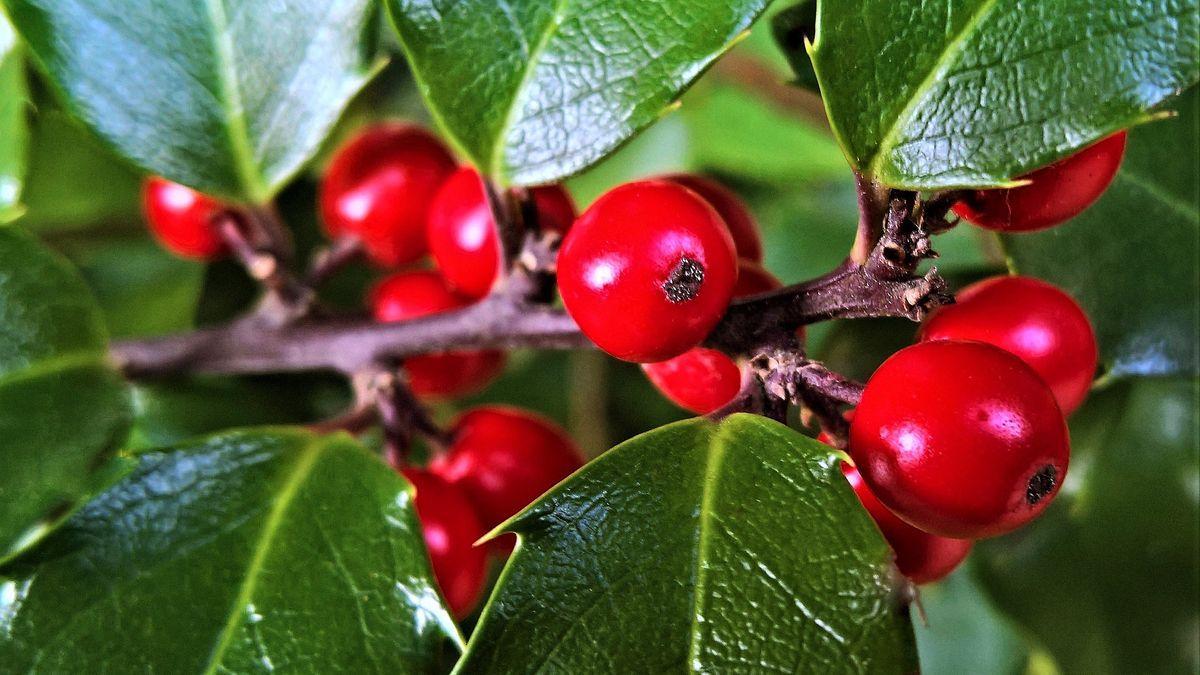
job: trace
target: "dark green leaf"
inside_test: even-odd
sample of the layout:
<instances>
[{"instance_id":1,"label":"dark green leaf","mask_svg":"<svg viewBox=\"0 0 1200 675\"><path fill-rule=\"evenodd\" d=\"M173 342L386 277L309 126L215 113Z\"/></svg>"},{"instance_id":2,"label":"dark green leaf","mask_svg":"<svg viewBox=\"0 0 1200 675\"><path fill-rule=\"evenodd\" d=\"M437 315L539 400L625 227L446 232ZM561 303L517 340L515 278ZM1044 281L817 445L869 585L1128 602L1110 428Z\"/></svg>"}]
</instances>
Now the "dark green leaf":
<instances>
[{"instance_id":1,"label":"dark green leaf","mask_svg":"<svg viewBox=\"0 0 1200 675\"><path fill-rule=\"evenodd\" d=\"M812 61L806 47L815 39L817 20L817 0L802 0L796 4L780 11L772 18L772 26L776 42L787 58L794 74L794 84L810 90L817 90L819 85Z\"/></svg>"},{"instance_id":2,"label":"dark green leaf","mask_svg":"<svg viewBox=\"0 0 1200 675\"><path fill-rule=\"evenodd\" d=\"M299 431L280 429L228 433L172 451L142 454L137 471L79 511L53 538L9 567L0 589L0 662L15 672L149 672L192 673L271 671L394 673L429 671L442 644L458 633L433 584L408 486L392 471L346 436L320 437Z\"/></svg>"},{"instance_id":3,"label":"dark green leaf","mask_svg":"<svg viewBox=\"0 0 1200 675\"><path fill-rule=\"evenodd\" d=\"M140 178L131 166L116 156L74 120L37 98L38 112L34 118L28 173L24 194L25 213L22 218L22 226L35 232L62 232L118 226L143 228L139 205Z\"/></svg>"},{"instance_id":4,"label":"dark green leaf","mask_svg":"<svg viewBox=\"0 0 1200 675\"><path fill-rule=\"evenodd\" d=\"M858 2L819 0L817 36L811 53L831 122L855 168L890 186L916 188L1000 185L1021 174L1054 161L1106 135L1145 120L1147 111L1200 77L1200 9L1196 0L1031 0L1016 2L993 0L865 0Z\"/></svg>"},{"instance_id":5,"label":"dark green leaf","mask_svg":"<svg viewBox=\"0 0 1200 675\"><path fill-rule=\"evenodd\" d=\"M501 181L522 184L551 182L585 169L667 112L680 93L740 35L766 6L767 0L613 0L602 2L573 3L538 0L473 0L449 4L435 0L389 0L389 7L411 65L434 116L475 165Z\"/></svg>"},{"instance_id":6,"label":"dark green leaf","mask_svg":"<svg viewBox=\"0 0 1200 675\"><path fill-rule=\"evenodd\" d=\"M1006 236L1002 239L1015 271L1049 280L1072 294L1088 312L1097 331L1102 359L1113 376L1188 374L1200 367L1195 327L1200 319L1200 292L1196 280L1200 270L1200 147L1198 137L1200 91L1194 90L1179 101L1179 118L1132 129L1125 161L1115 181L1100 201L1073 221L1042 233Z\"/></svg>"},{"instance_id":7,"label":"dark green leaf","mask_svg":"<svg viewBox=\"0 0 1200 675\"><path fill-rule=\"evenodd\" d=\"M1187 380L1134 380L1097 395L1072 420L1073 456L1063 493L1040 520L1014 534L976 546L976 560L983 563L984 583L999 605L1044 643L1065 673L1195 672L1200 665L1195 633L1200 617L1200 573L1197 486L1200 464L1196 446L1197 383Z\"/></svg>"},{"instance_id":8,"label":"dark green leaf","mask_svg":"<svg viewBox=\"0 0 1200 675\"><path fill-rule=\"evenodd\" d=\"M78 268L99 302L107 327L114 338L156 335L186 330L192 327L204 277L204 266L196 262L183 260L171 254L145 235L137 236L90 237L63 241L61 246Z\"/></svg>"},{"instance_id":9,"label":"dark green leaf","mask_svg":"<svg viewBox=\"0 0 1200 675\"><path fill-rule=\"evenodd\" d=\"M259 425L297 424L310 423L339 413L350 403L344 382L333 376L303 375L274 375L276 376L171 378L167 381L140 382L133 387L135 418L129 446L137 448L162 448L201 436L232 428Z\"/></svg>"},{"instance_id":10,"label":"dark green leaf","mask_svg":"<svg viewBox=\"0 0 1200 675\"><path fill-rule=\"evenodd\" d=\"M131 0L115 4L107 0L3 0L12 19L40 66L59 90L72 113L82 119L121 154L147 170L210 193L260 202L267 199L314 154L349 99L362 87L371 74L376 12L371 0L262 2L254 0L215 0L163 3L156 0Z\"/></svg>"},{"instance_id":11,"label":"dark green leaf","mask_svg":"<svg viewBox=\"0 0 1200 675\"><path fill-rule=\"evenodd\" d=\"M672 671L729 672L736 670L850 672L883 671L908 672L916 668L912 633L885 543L843 479L831 449L757 415L734 415L718 425L704 419L681 422L644 434L607 452L506 524L522 538L470 641L458 672L663 672Z\"/></svg>"},{"instance_id":12,"label":"dark green leaf","mask_svg":"<svg viewBox=\"0 0 1200 675\"><path fill-rule=\"evenodd\" d=\"M25 174L28 139L28 125L27 114L28 92L25 78L24 61L16 35L2 13L0 13L0 224L12 220L19 212L19 201Z\"/></svg>"},{"instance_id":13,"label":"dark green leaf","mask_svg":"<svg viewBox=\"0 0 1200 675\"><path fill-rule=\"evenodd\" d=\"M129 422L129 398L122 382L106 365L106 338L98 311L81 279L64 260L50 253L28 235L12 226L0 227L0 467L0 561L7 558L36 541L62 521L84 499L106 484L119 467L112 455L125 436Z\"/></svg>"}]
</instances>

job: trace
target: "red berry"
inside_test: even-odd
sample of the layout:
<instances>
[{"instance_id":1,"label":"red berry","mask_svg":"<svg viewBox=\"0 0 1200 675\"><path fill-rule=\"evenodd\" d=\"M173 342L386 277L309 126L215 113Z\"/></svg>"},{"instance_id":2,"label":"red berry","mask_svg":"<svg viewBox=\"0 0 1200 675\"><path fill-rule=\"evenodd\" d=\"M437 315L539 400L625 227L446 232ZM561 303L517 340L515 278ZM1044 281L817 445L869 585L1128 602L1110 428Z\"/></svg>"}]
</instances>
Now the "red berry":
<instances>
[{"instance_id":1,"label":"red berry","mask_svg":"<svg viewBox=\"0 0 1200 675\"><path fill-rule=\"evenodd\" d=\"M437 192L428 211L427 234L430 250L448 284L457 292L476 298L485 296L491 288L497 273L499 253L495 223L479 173L473 167L463 167L451 176ZM560 185L532 188L531 194L538 211L538 224L541 229L565 233L575 219L575 207L569 195Z\"/></svg>"},{"instance_id":2,"label":"red berry","mask_svg":"<svg viewBox=\"0 0 1200 675\"><path fill-rule=\"evenodd\" d=\"M486 532L467 497L462 490L428 471L407 467L401 471L417 490L414 505L423 530L424 538L434 575L452 613L460 619L468 615L478 602L485 583L486 567L486 547L474 545Z\"/></svg>"},{"instance_id":3,"label":"red berry","mask_svg":"<svg viewBox=\"0 0 1200 675\"><path fill-rule=\"evenodd\" d=\"M219 257L228 251L212 220L226 206L217 200L179 184L156 177L147 179L142 185L142 202L144 213L153 234L164 247L182 257L209 260Z\"/></svg>"},{"instance_id":4,"label":"red berry","mask_svg":"<svg viewBox=\"0 0 1200 675\"><path fill-rule=\"evenodd\" d=\"M463 351L412 357L404 361L404 368L408 374L410 388L416 395L424 397L452 397L476 391L488 383L504 369L505 355L500 351ZM402 321L467 306L469 302L453 294L436 272L426 271L394 273L376 285L370 293L369 299L375 319L382 322Z\"/></svg>"},{"instance_id":5,"label":"red berry","mask_svg":"<svg viewBox=\"0 0 1200 675\"><path fill-rule=\"evenodd\" d=\"M978 190L954 206L954 211L962 218L987 229L1009 232L1029 232L1056 226L1080 214L1099 198L1112 181L1120 165L1126 145L1127 133L1122 131L1055 163L1022 176L1029 184L1007 189Z\"/></svg>"},{"instance_id":6,"label":"red berry","mask_svg":"<svg viewBox=\"0 0 1200 675\"><path fill-rule=\"evenodd\" d=\"M454 159L439 140L420 128L402 124L380 124L363 131L337 150L320 186L320 204L326 232L332 237L353 236L361 240L368 256L380 265L394 266L414 261L426 252L425 223L428 206L439 186L455 169Z\"/></svg>"},{"instance_id":7,"label":"red berry","mask_svg":"<svg viewBox=\"0 0 1200 675\"><path fill-rule=\"evenodd\" d=\"M854 467L843 462L841 466L843 472L859 499L895 553L895 561L899 571L916 584L924 584L942 579L955 569L966 557L974 544L970 539L955 539L933 535L909 525L883 506L870 490Z\"/></svg>"},{"instance_id":8,"label":"red berry","mask_svg":"<svg viewBox=\"0 0 1200 675\"><path fill-rule=\"evenodd\" d=\"M978 538L1005 533L1036 517L1051 502L1067 473L1069 445L1066 423L1051 391L1036 373L1018 357L989 344L965 341L919 342L892 355L870 378L851 422L849 451L867 484L882 503L908 523L927 532L954 538Z\"/></svg>"},{"instance_id":9,"label":"red berry","mask_svg":"<svg viewBox=\"0 0 1200 675\"><path fill-rule=\"evenodd\" d=\"M656 362L672 358L697 345L719 320L731 298L737 275L733 243L728 230L714 209L693 192L673 182L649 180L625 184L603 195L580 217L565 238L558 260L559 286L566 308L586 336L609 354L632 362Z\"/></svg>"},{"instance_id":10,"label":"red berry","mask_svg":"<svg viewBox=\"0 0 1200 675\"><path fill-rule=\"evenodd\" d=\"M643 364L642 368L652 383L670 400L686 410L702 415L712 412L730 401L740 391L741 373L735 361L722 352L704 347L695 347L680 355L662 362ZM739 274L734 293L735 297L760 293L780 287L780 282L772 275L753 262L739 259Z\"/></svg>"},{"instance_id":11,"label":"red berry","mask_svg":"<svg viewBox=\"0 0 1200 675\"><path fill-rule=\"evenodd\" d=\"M485 527L490 529L508 519L584 464L581 454L567 435L550 421L527 411L505 406L485 406L473 409L460 416L452 427L453 441L448 451L431 462L431 470L448 481L462 488L471 500ZM512 543L501 542L498 549L509 549Z\"/></svg>"},{"instance_id":12,"label":"red berry","mask_svg":"<svg viewBox=\"0 0 1200 675\"><path fill-rule=\"evenodd\" d=\"M695 174L672 174L661 178L682 185L694 191L712 205L729 228L738 257L760 264L763 259L763 248L760 233L754 218L739 197L729 189L713 180Z\"/></svg>"},{"instance_id":13,"label":"red berry","mask_svg":"<svg viewBox=\"0 0 1200 675\"><path fill-rule=\"evenodd\" d=\"M957 293L957 304L942 307L935 312L922 328L921 337L925 341L952 339L981 341L997 346L1018 356L1036 371L1053 391L1065 415L1078 408L1087 395L1094 377L1097 363L1097 344L1093 329L1085 313L1071 297L1053 285L1029 277L1003 276L981 281Z\"/></svg>"}]
</instances>

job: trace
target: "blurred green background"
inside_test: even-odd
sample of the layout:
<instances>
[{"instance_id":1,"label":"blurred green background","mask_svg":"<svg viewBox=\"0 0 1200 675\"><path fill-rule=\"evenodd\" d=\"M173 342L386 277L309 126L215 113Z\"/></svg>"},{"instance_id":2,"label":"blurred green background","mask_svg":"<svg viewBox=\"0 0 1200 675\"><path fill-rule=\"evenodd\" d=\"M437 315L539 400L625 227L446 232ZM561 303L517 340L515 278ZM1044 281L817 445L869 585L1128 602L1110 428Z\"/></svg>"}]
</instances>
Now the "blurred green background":
<instances>
[{"instance_id":1,"label":"blurred green background","mask_svg":"<svg viewBox=\"0 0 1200 675\"><path fill-rule=\"evenodd\" d=\"M1013 535L979 544L967 564L944 582L924 588L914 609L924 673L1088 673L1197 672L1200 656L1197 410L1195 353L1164 370L1115 372L1072 421L1072 472L1062 495L1041 520ZM815 276L840 263L853 237L856 209L851 173L827 127L818 95L786 84L791 72L771 41L769 20L764 22L685 96L681 107L607 160L568 183L581 208L617 182L668 171L697 171L719 178L746 199L763 228L769 269L787 283ZM225 319L248 306L256 290L233 264L200 265L172 258L150 240L140 220L137 193L140 177L61 112L31 72L33 120L24 224L76 261L94 290L116 338L162 334ZM637 367L593 353L513 353L505 376L480 394L435 411L443 420L464 406L500 400L536 409L564 424L592 456L626 438L685 416L651 389ZM338 379L318 375L251 378L197 378L186 383L139 385L136 443L148 447L235 425L310 421L334 415L350 397ZM1196 201L1194 195L1173 235L1171 269L1155 269L1154 255L1141 256L1120 278L1123 295L1094 298L1106 332L1121 337L1123 309L1158 291L1142 279L1168 277L1174 306L1184 305L1182 322L1166 327L1196 341ZM1038 271L1072 265L1091 254L1092 245L1069 237L1051 240L1056 259L1040 264L1027 252L1033 240L1006 243L965 225L938 239L939 267L956 285L1006 270L1006 249ZM885 319L814 326L809 333L810 354L855 378L866 378L884 357L912 340L915 325ZM355 100L322 156L359 126L382 117L429 121L399 57ZM278 205L306 253L322 242L314 210L321 161L282 194ZM328 285L328 300L345 311L361 311L362 290L380 273L362 266L346 270ZM1090 216L1089 232L1119 236L1157 223L1104 219L1108 212L1129 220L1131 211L1105 211L1103 202ZM1195 113L1170 123L1195 138ZM1183 153L1182 171L1196 180L1195 159Z\"/></svg>"}]
</instances>

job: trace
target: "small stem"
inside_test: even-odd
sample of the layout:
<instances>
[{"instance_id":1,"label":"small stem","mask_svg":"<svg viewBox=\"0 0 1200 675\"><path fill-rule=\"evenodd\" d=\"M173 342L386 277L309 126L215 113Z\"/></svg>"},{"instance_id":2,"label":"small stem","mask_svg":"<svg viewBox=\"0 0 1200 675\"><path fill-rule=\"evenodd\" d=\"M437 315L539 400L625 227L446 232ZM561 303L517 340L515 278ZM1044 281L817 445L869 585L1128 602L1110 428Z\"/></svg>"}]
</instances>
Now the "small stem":
<instances>
[{"instance_id":1,"label":"small stem","mask_svg":"<svg viewBox=\"0 0 1200 675\"><path fill-rule=\"evenodd\" d=\"M749 413L762 415L786 424L787 406L786 399L773 395L763 381L764 373L749 363L742 367L742 380L738 394L722 407L705 416L716 421L737 413Z\"/></svg>"},{"instance_id":2,"label":"small stem","mask_svg":"<svg viewBox=\"0 0 1200 675\"><path fill-rule=\"evenodd\" d=\"M268 293L259 309L260 314L272 323L284 323L307 313L316 298L314 292L296 277L282 262L280 255L273 248L273 244L255 227L256 219L255 215L230 211L223 211L215 216L213 224L232 253L240 262L250 276L265 287Z\"/></svg>"},{"instance_id":3,"label":"small stem","mask_svg":"<svg viewBox=\"0 0 1200 675\"><path fill-rule=\"evenodd\" d=\"M360 397L375 409L384 434L385 444L389 462L398 469L407 465L413 434L419 434L440 451L445 449L452 440L448 434L436 425L421 402L414 395L400 372L394 368L377 368L373 367L355 374L355 388L361 392Z\"/></svg>"},{"instance_id":4,"label":"small stem","mask_svg":"<svg viewBox=\"0 0 1200 675\"><path fill-rule=\"evenodd\" d=\"M874 181L868 179L864 176L856 173L855 177L860 215L856 237L849 256L850 261L860 265L865 264L882 233L883 219L888 203L888 189Z\"/></svg>"},{"instance_id":5,"label":"small stem","mask_svg":"<svg viewBox=\"0 0 1200 675\"><path fill-rule=\"evenodd\" d=\"M359 238L351 236L339 236L330 245L323 248L315 254L305 280L306 285L312 288L319 286L347 265L362 255L363 251L362 243Z\"/></svg>"}]
</instances>

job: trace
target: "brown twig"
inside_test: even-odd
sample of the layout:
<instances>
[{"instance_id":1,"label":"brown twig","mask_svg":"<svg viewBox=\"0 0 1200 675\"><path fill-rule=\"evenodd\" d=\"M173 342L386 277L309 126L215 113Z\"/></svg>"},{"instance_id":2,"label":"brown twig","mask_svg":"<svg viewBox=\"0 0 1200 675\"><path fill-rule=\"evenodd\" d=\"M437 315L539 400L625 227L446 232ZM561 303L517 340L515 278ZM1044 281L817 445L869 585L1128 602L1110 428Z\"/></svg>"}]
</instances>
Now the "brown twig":
<instances>
[{"instance_id":1,"label":"brown twig","mask_svg":"<svg viewBox=\"0 0 1200 675\"><path fill-rule=\"evenodd\" d=\"M337 238L329 245L321 249L314 255L308 272L305 277L304 284L311 288L315 288L319 286L347 265L362 255L363 251L362 243L359 238L351 236L342 236Z\"/></svg>"}]
</instances>

